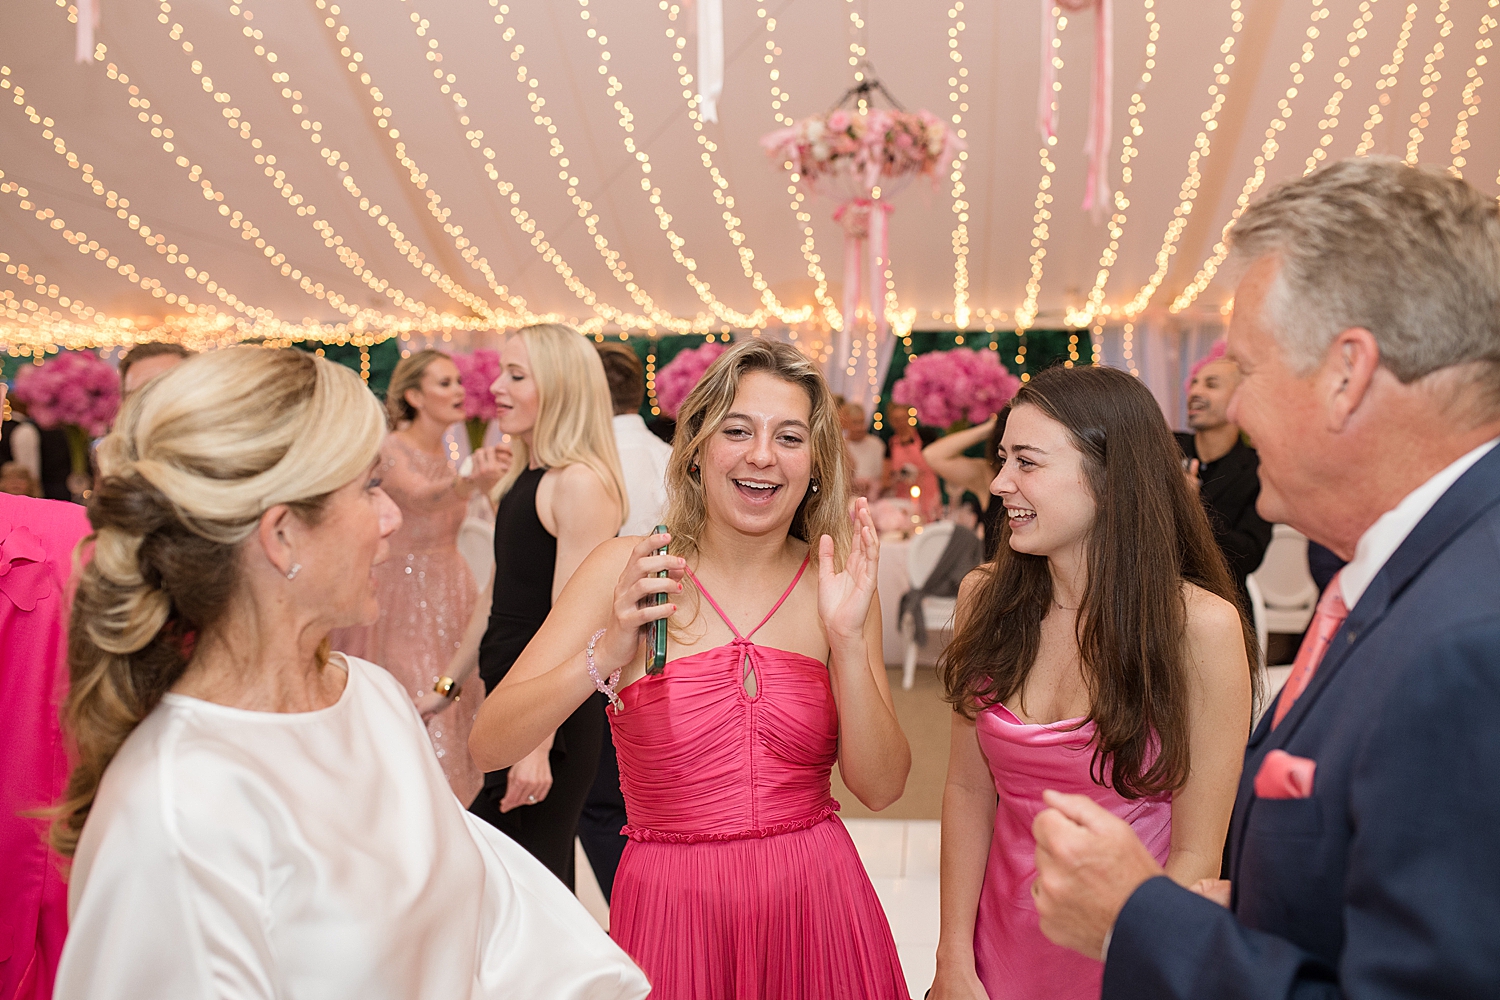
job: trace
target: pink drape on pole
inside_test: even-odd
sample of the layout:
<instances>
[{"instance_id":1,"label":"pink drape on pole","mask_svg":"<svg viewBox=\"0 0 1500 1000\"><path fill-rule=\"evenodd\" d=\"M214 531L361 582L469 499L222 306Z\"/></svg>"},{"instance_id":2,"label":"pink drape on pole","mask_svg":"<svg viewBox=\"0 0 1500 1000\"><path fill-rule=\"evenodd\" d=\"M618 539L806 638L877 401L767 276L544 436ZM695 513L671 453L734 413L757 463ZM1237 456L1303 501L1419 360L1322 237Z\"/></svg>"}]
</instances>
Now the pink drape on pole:
<instances>
[{"instance_id":1,"label":"pink drape on pole","mask_svg":"<svg viewBox=\"0 0 1500 1000\"><path fill-rule=\"evenodd\" d=\"M99 0L77 0L77 28L75 46L75 63L86 63L92 61L95 45L95 33L100 24Z\"/></svg>"},{"instance_id":2,"label":"pink drape on pole","mask_svg":"<svg viewBox=\"0 0 1500 1000\"><path fill-rule=\"evenodd\" d=\"M885 271L889 265L888 217L895 207L888 202L869 198L856 198L842 202L832 216L844 229L843 327L836 341L834 364L829 373L833 389L851 398L867 399L872 394L862 370L867 363L865 358L850 359L853 348L853 332L862 291L866 294L870 313L875 322L875 344L882 348L890 338L889 326L885 311ZM853 378L846 374L851 363L855 370ZM867 280L862 281L862 272L868 266ZM877 377L883 378L883 371L877 371Z\"/></svg>"},{"instance_id":3,"label":"pink drape on pole","mask_svg":"<svg viewBox=\"0 0 1500 1000\"><path fill-rule=\"evenodd\" d=\"M1112 0L1042 0L1041 79L1038 100L1038 128L1044 138L1056 137L1055 87L1056 75L1055 57L1056 22L1052 13L1055 6L1073 14L1091 8L1096 12L1094 65L1091 85L1090 112L1085 151L1088 161L1087 185L1082 208L1100 219L1112 201L1107 158L1110 150L1112 125Z\"/></svg>"}]
</instances>

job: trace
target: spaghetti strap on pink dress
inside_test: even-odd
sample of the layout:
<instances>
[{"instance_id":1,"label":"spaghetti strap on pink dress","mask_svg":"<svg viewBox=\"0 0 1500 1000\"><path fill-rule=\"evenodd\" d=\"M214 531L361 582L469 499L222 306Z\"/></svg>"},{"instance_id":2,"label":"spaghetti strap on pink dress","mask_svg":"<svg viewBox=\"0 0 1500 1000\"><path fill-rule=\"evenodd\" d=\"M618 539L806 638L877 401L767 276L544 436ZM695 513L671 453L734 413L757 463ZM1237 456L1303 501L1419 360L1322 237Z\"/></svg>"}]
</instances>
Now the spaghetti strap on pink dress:
<instances>
[{"instance_id":1,"label":"spaghetti strap on pink dress","mask_svg":"<svg viewBox=\"0 0 1500 1000\"><path fill-rule=\"evenodd\" d=\"M866 1000L906 1000L908 992L885 915L846 829L836 817L829 776L837 755L838 718L826 665L805 655L758 645L751 638L778 610L806 569L806 559L791 586L756 628L743 637L697 579L695 585L736 636L731 643L669 661L661 675L649 675L622 689L623 711L610 717L630 824L611 902L611 934L646 973L653 986L652 1000L787 1000L842 998ZM745 690L746 670L754 671L755 695Z\"/></svg>"},{"instance_id":2,"label":"spaghetti strap on pink dress","mask_svg":"<svg viewBox=\"0 0 1500 1000\"><path fill-rule=\"evenodd\" d=\"M1032 821L1045 806L1041 797L1045 789L1085 795L1130 824L1157 862L1165 864L1171 841L1171 795L1167 794L1133 800L1124 798L1110 786L1096 783L1092 775L1094 721L1070 720L1046 725L1023 723L1001 703L978 713L977 738L995 783L999 799L976 920L974 946L977 972L991 1000L1029 1000L1040 996L1055 1000L1095 1000L1100 994L1103 964L1050 942L1042 933L1030 889L1036 875Z\"/></svg>"}]
</instances>

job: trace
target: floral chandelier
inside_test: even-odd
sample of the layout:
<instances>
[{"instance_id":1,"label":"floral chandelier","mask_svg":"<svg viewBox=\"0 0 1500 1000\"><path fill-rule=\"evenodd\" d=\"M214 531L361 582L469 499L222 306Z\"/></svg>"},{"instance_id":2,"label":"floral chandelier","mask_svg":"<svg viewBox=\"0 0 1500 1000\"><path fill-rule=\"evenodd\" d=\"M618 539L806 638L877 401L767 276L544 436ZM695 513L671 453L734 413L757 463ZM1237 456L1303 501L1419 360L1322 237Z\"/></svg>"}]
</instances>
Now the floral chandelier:
<instances>
[{"instance_id":1,"label":"floral chandelier","mask_svg":"<svg viewBox=\"0 0 1500 1000\"><path fill-rule=\"evenodd\" d=\"M868 409L885 378L893 348L890 321L898 317L890 275L888 220L894 208L890 201L920 175L936 185L940 168L949 164L966 145L942 121L926 110L907 112L864 64L864 80L844 93L831 110L768 134L762 140L763 149L807 192L828 197L836 203L833 217L844 230L843 319L828 372L831 387ZM873 336L861 338L870 378L857 377L861 352L854 346L854 327L863 290L867 298L868 315L874 327ZM875 97L882 97L890 108L874 107ZM869 281L861 282L865 263Z\"/></svg>"}]
</instances>

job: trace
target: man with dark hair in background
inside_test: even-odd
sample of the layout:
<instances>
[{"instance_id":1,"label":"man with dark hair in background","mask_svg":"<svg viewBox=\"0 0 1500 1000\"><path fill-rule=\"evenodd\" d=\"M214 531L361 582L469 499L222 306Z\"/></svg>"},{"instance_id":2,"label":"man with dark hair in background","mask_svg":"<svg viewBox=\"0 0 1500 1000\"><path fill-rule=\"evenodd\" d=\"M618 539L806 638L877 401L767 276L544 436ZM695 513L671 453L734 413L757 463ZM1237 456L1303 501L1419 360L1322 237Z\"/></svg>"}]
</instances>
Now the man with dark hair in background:
<instances>
[{"instance_id":1,"label":"man with dark hair in background","mask_svg":"<svg viewBox=\"0 0 1500 1000\"><path fill-rule=\"evenodd\" d=\"M133 346L122 358L118 368L122 386L122 396L127 396L153 378L165 372L195 353L178 344L165 342L147 342Z\"/></svg>"},{"instance_id":2,"label":"man with dark hair in background","mask_svg":"<svg viewBox=\"0 0 1500 1000\"><path fill-rule=\"evenodd\" d=\"M1256 503L1260 493L1258 453L1243 441L1240 427L1228 420L1227 408L1241 377L1235 362L1212 355L1194 371L1188 386L1188 432L1174 434L1187 462L1188 481L1202 501L1216 540L1235 579L1244 608L1249 609L1247 577L1260 566L1272 537L1272 525L1257 514Z\"/></svg>"}]
</instances>

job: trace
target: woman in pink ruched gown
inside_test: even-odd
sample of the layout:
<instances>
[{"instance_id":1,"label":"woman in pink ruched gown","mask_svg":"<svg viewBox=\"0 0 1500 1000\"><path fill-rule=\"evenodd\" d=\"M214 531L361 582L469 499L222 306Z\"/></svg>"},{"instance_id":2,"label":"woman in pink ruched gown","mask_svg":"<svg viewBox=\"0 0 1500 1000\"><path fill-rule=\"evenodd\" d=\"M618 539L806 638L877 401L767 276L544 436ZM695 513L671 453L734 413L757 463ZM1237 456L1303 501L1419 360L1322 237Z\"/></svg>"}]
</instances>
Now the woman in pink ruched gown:
<instances>
[{"instance_id":1,"label":"woman in pink ruched gown","mask_svg":"<svg viewBox=\"0 0 1500 1000\"><path fill-rule=\"evenodd\" d=\"M1189 491L1172 437L1152 395L1137 379L1114 368L1050 368L1022 386L1010 404L997 454L999 470L990 487L1006 513L996 558L964 579L954 634L939 670L955 712L943 809L941 925L932 1000L1094 1000L1100 993L1103 968L1098 955L1082 955L1045 937L1032 893L1038 871L1033 823L1045 809L1045 790L1084 797L1128 823L1166 875L1189 887L1217 876L1250 722L1253 638L1235 605L1235 589L1199 501Z\"/></svg>"},{"instance_id":2,"label":"woman in pink ruched gown","mask_svg":"<svg viewBox=\"0 0 1500 1000\"><path fill-rule=\"evenodd\" d=\"M469 480L460 479L443 449L443 436L453 423L464 418L464 391L457 366L443 353L425 349L399 362L387 393L387 409L393 429L382 445L377 471L382 487L400 509L403 523L390 538L391 557L374 568L381 616L373 625L335 630L330 636L332 648L381 665L397 679L422 709L435 751L454 794L468 806L484 780L467 749L468 737L484 692L476 680L467 697L462 697L462 677L445 698L434 692L460 645L474 607L477 591L473 574L457 548L458 533L475 489L490 486L500 476L496 458L488 448L475 454L476 474Z\"/></svg>"},{"instance_id":3,"label":"woman in pink ruched gown","mask_svg":"<svg viewBox=\"0 0 1500 1000\"><path fill-rule=\"evenodd\" d=\"M908 991L885 915L830 794L832 766L865 805L881 810L901 794L909 767L910 752L895 719L881 655L878 601L873 601L879 542L864 499L857 501L851 526L839 424L831 393L813 365L790 345L750 339L720 356L682 405L667 479L669 533L607 541L576 572L542 628L482 709L471 744L482 767L505 766L598 688L617 699L609 714L620 765L630 837L614 881L610 933L647 973L655 1000L905 1000ZM659 619L670 623L664 670L646 673L646 624Z\"/></svg>"}]
</instances>

